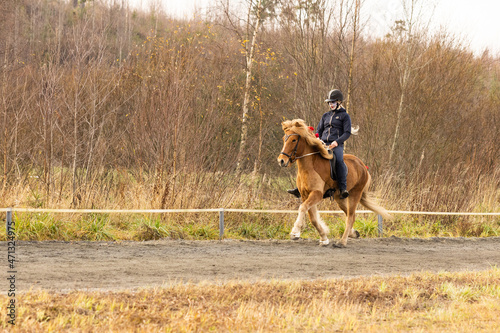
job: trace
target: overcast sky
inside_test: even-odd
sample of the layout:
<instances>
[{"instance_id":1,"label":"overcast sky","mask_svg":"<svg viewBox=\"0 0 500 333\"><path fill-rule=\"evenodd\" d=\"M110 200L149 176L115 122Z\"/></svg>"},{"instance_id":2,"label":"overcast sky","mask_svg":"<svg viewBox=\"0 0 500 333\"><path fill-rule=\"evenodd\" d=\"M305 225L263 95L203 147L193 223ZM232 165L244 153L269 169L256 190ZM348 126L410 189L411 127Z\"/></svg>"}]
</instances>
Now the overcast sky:
<instances>
[{"instance_id":1,"label":"overcast sky","mask_svg":"<svg viewBox=\"0 0 500 333\"><path fill-rule=\"evenodd\" d=\"M433 11L431 22L431 29L436 29L441 26L446 28L448 32L454 34L470 46L476 54L481 54L484 49L488 48L495 54L500 54L500 0L423 0L428 4L426 14L430 16ZM364 0L364 5L362 9L362 15L369 24L369 31L376 36L384 36L394 21L402 17L400 13L402 9L401 0ZM165 11L179 17L193 17L196 9L203 14L205 7L216 2L213 0L152 0L161 2ZM131 3L142 4L146 9L151 0L130 0Z\"/></svg>"}]
</instances>

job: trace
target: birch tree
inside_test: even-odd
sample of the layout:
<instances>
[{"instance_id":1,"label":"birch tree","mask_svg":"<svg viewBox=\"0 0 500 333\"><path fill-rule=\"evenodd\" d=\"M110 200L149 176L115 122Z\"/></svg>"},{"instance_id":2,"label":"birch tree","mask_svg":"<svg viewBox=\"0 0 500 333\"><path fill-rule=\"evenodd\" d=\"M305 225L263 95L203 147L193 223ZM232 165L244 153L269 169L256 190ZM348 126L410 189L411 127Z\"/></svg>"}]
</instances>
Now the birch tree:
<instances>
[{"instance_id":1,"label":"birch tree","mask_svg":"<svg viewBox=\"0 0 500 333\"><path fill-rule=\"evenodd\" d=\"M253 1L250 1L248 11L247 32L247 36L251 36L251 40L244 39L242 42L245 52L245 60L246 68L245 66L246 77L244 89L244 95L242 109L241 128L240 145L237 160L236 171L239 172L241 171L244 158L244 153L247 142L248 134L248 126L249 108L253 70L255 50L259 34L260 26L262 22L262 13L263 9L262 4L262 0L258 0L256 5L255 16L252 20L251 17Z\"/></svg>"}]
</instances>

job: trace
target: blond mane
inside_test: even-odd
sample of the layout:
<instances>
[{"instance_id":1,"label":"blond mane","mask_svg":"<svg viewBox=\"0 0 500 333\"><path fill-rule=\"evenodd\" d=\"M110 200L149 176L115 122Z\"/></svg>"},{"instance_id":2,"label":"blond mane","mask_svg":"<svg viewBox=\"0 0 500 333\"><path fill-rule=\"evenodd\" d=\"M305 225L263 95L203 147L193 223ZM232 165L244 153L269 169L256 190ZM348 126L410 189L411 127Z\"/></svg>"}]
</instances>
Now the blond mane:
<instances>
[{"instance_id":1,"label":"blond mane","mask_svg":"<svg viewBox=\"0 0 500 333\"><path fill-rule=\"evenodd\" d=\"M323 158L327 159L332 159L332 155L329 154L327 150L324 146L322 142L317 138L315 136L311 130L309 129L304 120L300 119L295 119L291 120L287 120L282 122L282 128L284 132L291 131L299 135L306 140L307 144L313 147L316 147L320 153Z\"/></svg>"}]
</instances>

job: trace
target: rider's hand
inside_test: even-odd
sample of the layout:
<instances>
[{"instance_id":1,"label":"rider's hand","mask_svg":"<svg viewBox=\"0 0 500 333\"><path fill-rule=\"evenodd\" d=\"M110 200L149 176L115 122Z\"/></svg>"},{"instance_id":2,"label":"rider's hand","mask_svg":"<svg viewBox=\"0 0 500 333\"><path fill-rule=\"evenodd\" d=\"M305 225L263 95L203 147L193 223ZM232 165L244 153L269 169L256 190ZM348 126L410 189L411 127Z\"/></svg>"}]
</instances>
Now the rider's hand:
<instances>
[{"instance_id":1,"label":"rider's hand","mask_svg":"<svg viewBox=\"0 0 500 333\"><path fill-rule=\"evenodd\" d=\"M330 144L329 148L332 149L338 146L338 144L335 140L332 144Z\"/></svg>"}]
</instances>

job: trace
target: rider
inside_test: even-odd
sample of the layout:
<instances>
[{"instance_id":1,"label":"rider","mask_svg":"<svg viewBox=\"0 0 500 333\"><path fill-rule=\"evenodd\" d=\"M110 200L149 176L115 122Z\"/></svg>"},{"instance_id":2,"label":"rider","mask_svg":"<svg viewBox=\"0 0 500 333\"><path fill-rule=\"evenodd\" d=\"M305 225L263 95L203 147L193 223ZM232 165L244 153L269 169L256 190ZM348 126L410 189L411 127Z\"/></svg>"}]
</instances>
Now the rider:
<instances>
[{"instance_id":1,"label":"rider","mask_svg":"<svg viewBox=\"0 0 500 333\"><path fill-rule=\"evenodd\" d=\"M342 105L343 95L341 91L337 89L329 91L326 101L331 109L328 112L324 113L318 125L317 130L319 137L333 153L336 157L336 170L337 182L339 189L340 198L345 200L349 195L347 188L346 180L347 174L347 168L343 160L344 142L351 136L351 118ZM292 190L287 191L300 199L300 194L297 188Z\"/></svg>"}]
</instances>

